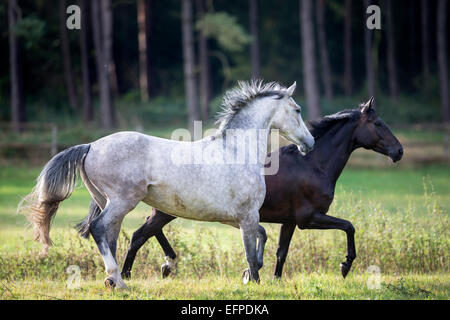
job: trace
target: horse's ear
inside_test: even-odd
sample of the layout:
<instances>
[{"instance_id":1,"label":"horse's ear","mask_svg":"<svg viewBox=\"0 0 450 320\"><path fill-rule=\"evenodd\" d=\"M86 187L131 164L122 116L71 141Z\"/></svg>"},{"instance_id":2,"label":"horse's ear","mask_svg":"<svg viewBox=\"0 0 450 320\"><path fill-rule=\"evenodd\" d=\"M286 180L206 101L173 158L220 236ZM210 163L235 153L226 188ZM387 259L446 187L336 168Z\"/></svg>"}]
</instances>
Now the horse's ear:
<instances>
[{"instance_id":1,"label":"horse's ear","mask_svg":"<svg viewBox=\"0 0 450 320\"><path fill-rule=\"evenodd\" d=\"M292 96L294 94L296 87L296 81L294 81L294 82L286 91L288 96Z\"/></svg>"},{"instance_id":2,"label":"horse's ear","mask_svg":"<svg viewBox=\"0 0 450 320\"><path fill-rule=\"evenodd\" d=\"M367 102L363 104L361 111L362 113L366 113L370 111L375 109L374 98L375 97L371 97Z\"/></svg>"}]
</instances>

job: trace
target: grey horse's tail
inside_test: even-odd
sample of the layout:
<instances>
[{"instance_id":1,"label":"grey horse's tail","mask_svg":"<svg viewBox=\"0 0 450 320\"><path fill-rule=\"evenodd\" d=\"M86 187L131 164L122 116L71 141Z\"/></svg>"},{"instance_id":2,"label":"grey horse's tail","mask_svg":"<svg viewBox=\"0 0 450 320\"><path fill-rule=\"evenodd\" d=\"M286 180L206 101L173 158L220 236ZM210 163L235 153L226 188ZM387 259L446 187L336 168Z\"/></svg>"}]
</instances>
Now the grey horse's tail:
<instances>
[{"instance_id":1,"label":"grey horse's tail","mask_svg":"<svg viewBox=\"0 0 450 320\"><path fill-rule=\"evenodd\" d=\"M93 220L98 217L101 213L102 212L100 208L94 200L92 199L90 204L89 213L87 217L82 221L75 226L77 227L75 227L80 235L85 238L89 238L90 233L89 228Z\"/></svg>"},{"instance_id":2,"label":"grey horse's tail","mask_svg":"<svg viewBox=\"0 0 450 320\"><path fill-rule=\"evenodd\" d=\"M83 144L69 148L59 153L50 160L45 166L37 179L37 183L32 192L23 198L18 207L18 211L26 211L27 218L34 227L34 239L41 242L44 247L41 254L45 255L52 244L49 234L51 222L57 211L60 202L68 198L74 190L77 179L77 170L83 165L85 155L89 152L90 144Z\"/></svg>"}]
</instances>

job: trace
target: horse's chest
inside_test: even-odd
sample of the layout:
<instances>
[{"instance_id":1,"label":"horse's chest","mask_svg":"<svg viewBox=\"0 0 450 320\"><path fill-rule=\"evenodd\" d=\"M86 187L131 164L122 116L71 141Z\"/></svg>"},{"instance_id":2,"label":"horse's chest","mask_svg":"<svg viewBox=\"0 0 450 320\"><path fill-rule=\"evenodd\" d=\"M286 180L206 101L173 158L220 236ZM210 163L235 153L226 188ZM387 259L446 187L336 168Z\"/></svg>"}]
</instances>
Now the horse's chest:
<instances>
[{"instance_id":1,"label":"horse's chest","mask_svg":"<svg viewBox=\"0 0 450 320\"><path fill-rule=\"evenodd\" d=\"M328 212L330 206L333 201L334 197L334 189L327 185L324 185L320 188L316 189L316 196L313 205L317 211L321 212L319 213L324 213Z\"/></svg>"}]
</instances>

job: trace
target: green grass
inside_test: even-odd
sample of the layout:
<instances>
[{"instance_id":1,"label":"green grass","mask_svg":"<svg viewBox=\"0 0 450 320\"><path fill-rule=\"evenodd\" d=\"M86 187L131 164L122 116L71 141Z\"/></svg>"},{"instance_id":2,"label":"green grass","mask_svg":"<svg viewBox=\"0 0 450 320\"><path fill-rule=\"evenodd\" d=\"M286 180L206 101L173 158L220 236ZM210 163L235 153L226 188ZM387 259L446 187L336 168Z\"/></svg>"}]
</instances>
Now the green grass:
<instances>
[{"instance_id":1,"label":"green grass","mask_svg":"<svg viewBox=\"0 0 450 320\"><path fill-rule=\"evenodd\" d=\"M359 275L343 280L338 275L330 274L314 274L297 275L280 281L275 281L270 278L262 278L260 284L242 285L239 277L220 277L210 276L200 279L191 277L162 279L156 277L127 281L129 290L116 291L105 290L101 281L80 281L80 287L69 289L64 281L12 281L7 284L0 282L0 299L110 299L114 300L129 299L210 299L222 300L237 299L243 300L260 299L335 299L339 300L352 299L448 299L450 277L446 274L396 276L382 275L379 279L379 286L368 286L368 283L374 283L370 275Z\"/></svg>"},{"instance_id":2,"label":"green grass","mask_svg":"<svg viewBox=\"0 0 450 320\"><path fill-rule=\"evenodd\" d=\"M72 226L86 215L90 198L82 184L67 201L63 202L54 221L51 233L55 245L46 259L39 258L40 245L32 241L31 230L26 229L26 219L21 215L15 215L15 210L20 198L30 191L39 172L39 168L28 168L24 166L0 166L0 299L27 298L49 299L53 298L84 299L183 299L394 299L448 299L450 291L449 266L450 243L449 230L450 186L450 167L435 165L421 168L407 169L393 166L377 170L346 168L338 182L335 200L328 214L351 220L356 228L357 257L351 272L345 281L340 276L339 263L345 259L345 234L340 231L297 230L293 238L284 273L285 279L279 283L272 283L272 277L279 226L265 224L269 237L266 248L265 265L261 272L262 285L241 286L240 275L246 264L239 231L228 226L177 219L164 230L179 256L176 274L170 279L160 280L159 267L165 257L154 238L148 242L137 256L132 280L128 282L130 290L123 292L109 292L103 288L104 269L102 260L92 239L84 240L77 236ZM149 207L142 204L126 217L118 245L119 264L123 263L130 235L141 224L149 213ZM81 271L82 288L74 290L66 289L66 268L70 265L78 265ZM379 290L367 289L368 268L372 264L381 269L381 286Z\"/></svg>"}]
</instances>

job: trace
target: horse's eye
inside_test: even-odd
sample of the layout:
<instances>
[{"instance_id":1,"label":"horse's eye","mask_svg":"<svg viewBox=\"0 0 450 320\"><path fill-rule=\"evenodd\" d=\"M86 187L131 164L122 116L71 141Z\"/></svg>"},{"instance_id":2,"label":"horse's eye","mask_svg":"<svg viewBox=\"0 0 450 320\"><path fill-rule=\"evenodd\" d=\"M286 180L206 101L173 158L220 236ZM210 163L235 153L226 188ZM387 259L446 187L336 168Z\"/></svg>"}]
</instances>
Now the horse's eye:
<instances>
[{"instance_id":1,"label":"horse's eye","mask_svg":"<svg viewBox=\"0 0 450 320\"><path fill-rule=\"evenodd\" d=\"M301 109L295 109L295 112L299 114L301 113Z\"/></svg>"},{"instance_id":2,"label":"horse's eye","mask_svg":"<svg viewBox=\"0 0 450 320\"><path fill-rule=\"evenodd\" d=\"M376 121L374 124L379 127L383 124L379 121Z\"/></svg>"}]
</instances>

